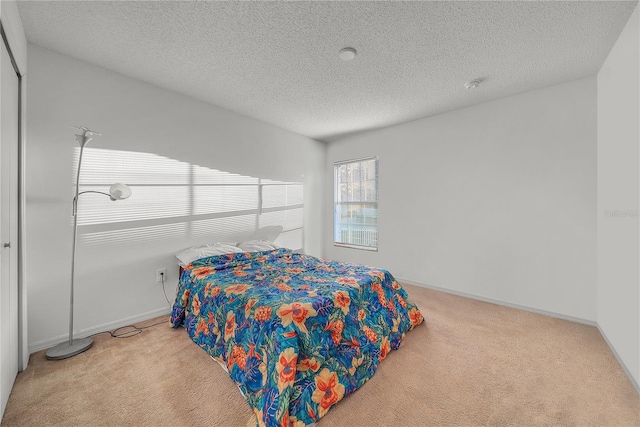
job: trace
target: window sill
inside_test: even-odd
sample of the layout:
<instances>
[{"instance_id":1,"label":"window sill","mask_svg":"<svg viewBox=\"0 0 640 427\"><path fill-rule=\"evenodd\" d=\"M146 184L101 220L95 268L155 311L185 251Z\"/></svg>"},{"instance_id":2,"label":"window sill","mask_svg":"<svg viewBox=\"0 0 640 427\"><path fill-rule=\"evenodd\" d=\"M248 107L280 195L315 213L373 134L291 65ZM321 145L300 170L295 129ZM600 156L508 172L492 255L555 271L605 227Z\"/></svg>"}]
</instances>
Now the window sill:
<instances>
[{"instance_id":1,"label":"window sill","mask_svg":"<svg viewBox=\"0 0 640 427\"><path fill-rule=\"evenodd\" d=\"M363 246L348 244L334 242L334 246L336 247L340 247L354 249L376 252L378 251L378 248L376 247Z\"/></svg>"}]
</instances>

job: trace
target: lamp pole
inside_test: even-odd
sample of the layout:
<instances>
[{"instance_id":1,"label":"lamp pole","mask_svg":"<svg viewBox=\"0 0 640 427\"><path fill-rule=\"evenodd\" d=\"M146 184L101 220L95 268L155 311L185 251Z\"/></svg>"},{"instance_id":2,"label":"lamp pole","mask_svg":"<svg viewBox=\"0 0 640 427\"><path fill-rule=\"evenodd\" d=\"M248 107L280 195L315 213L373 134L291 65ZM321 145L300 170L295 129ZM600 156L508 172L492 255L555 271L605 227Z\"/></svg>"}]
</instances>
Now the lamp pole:
<instances>
[{"instance_id":1,"label":"lamp pole","mask_svg":"<svg viewBox=\"0 0 640 427\"><path fill-rule=\"evenodd\" d=\"M80 192L79 187L81 167L84 147L92 140L91 135L102 135L85 127L84 127L79 128L83 131L81 135L75 134L76 138L80 144L80 152L77 171L75 195L73 199L73 215L74 219L73 228L73 242L71 268L70 297L69 334L69 339L49 349L46 353L46 358L50 360L59 360L69 358L85 351L91 347L93 343L93 339L89 337L74 340L73 335L74 299L75 263L77 240L77 234L78 202L79 196L85 193L96 193L108 196L113 201L126 199L131 195L131 191L129 187L120 183L116 183L111 186L108 193L91 190Z\"/></svg>"},{"instance_id":2,"label":"lamp pole","mask_svg":"<svg viewBox=\"0 0 640 427\"><path fill-rule=\"evenodd\" d=\"M77 233L77 208L79 193L79 184L83 152L87 143L92 140L91 135L101 135L101 134L82 127L82 135L75 134L76 138L80 144L80 153L77 171L76 186L75 195L73 201L73 215L74 219L71 270L70 297L69 334L68 342L61 343L49 349L46 354L46 358L50 360L59 360L71 357L83 352L90 348L94 342L91 336L73 341L74 294L75 258L76 253Z\"/></svg>"},{"instance_id":3,"label":"lamp pole","mask_svg":"<svg viewBox=\"0 0 640 427\"><path fill-rule=\"evenodd\" d=\"M72 260L71 265L71 275L70 308L69 333L69 346L72 346L73 342L74 292L75 262L77 239L77 223L78 217L77 212L77 208L79 193L79 182L84 146L93 139L87 135L87 131L84 131L82 135L75 135L80 145L79 163L78 164L76 182L76 189L73 201L73 215L74 219L73 230Z\"/></svg>"}]
</instances>

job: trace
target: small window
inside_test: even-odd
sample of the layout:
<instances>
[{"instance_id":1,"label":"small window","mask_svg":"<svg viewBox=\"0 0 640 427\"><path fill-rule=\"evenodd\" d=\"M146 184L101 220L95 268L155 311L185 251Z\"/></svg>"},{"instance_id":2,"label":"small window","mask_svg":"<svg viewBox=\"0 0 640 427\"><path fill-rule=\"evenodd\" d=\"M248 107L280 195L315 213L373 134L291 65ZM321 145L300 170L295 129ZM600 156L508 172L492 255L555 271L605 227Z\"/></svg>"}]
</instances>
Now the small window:
<instances>
[{"instance_id":1,"label":"small window","mask_svg":"<svg viewBox=\"0 0 640 427\"><path fill-rule=\"evenodd\" d=\"M377 157L347 161L334 163L334 245L369 250L377 250L378 240L378 161Z\"/></svg>"}]
</instances>

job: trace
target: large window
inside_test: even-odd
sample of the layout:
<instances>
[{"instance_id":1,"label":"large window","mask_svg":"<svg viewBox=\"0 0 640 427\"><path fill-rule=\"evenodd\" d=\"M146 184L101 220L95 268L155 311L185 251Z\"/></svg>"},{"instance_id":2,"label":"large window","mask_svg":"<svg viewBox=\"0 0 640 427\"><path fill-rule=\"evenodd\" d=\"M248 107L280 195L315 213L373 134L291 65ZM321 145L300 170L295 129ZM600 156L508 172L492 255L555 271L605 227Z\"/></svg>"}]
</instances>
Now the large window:
<instances>
[{"instance_id":1,"label":"large window","mask_svg":"<svg viewBox=\"0 0 640 427\"><path fill-rule=\"evenodd\" d=\"M334 245L343 246L369 250L377 250L378 240L378 158L368 158L334 163Z\"/></svg>"}]
</instances>

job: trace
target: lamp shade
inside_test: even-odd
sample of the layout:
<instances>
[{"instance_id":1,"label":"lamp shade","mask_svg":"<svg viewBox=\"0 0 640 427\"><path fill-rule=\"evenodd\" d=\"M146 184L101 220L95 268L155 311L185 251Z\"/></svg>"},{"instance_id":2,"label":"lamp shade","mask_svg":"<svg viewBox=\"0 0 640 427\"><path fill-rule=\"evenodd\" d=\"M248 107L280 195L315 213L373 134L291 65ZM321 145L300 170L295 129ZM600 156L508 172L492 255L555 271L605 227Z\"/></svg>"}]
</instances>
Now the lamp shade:
<instances>
[{"instance_id":1,"label":"lamp shade","mask_svg":"<svg viewBox=\"0 0 640 427\"><path fill-rule=\"evenodd\" d=\"M116 183L111 185L109 190L109 194L112 200L121 200L126 199L131 196L132 192L130 188L126 185L121 183Z\"/></svg>"}]
</instances>

